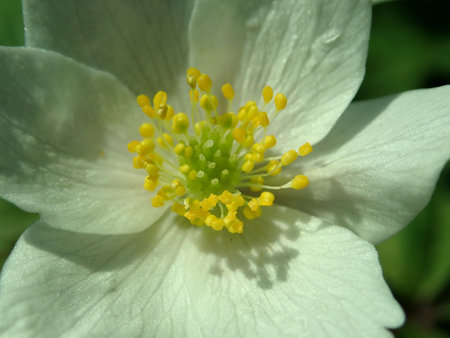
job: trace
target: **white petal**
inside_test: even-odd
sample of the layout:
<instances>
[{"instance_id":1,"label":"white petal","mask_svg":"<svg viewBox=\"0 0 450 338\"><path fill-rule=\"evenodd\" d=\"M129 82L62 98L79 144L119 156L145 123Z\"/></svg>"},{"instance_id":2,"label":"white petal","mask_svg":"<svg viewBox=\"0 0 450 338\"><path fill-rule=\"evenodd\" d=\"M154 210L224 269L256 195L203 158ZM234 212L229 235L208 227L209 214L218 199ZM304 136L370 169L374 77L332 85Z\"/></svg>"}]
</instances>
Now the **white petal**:
<instances>
[{"instance_id":1,"label":"white petal","mask_svg":"<svg viewBox=\"0 0 450 338\"><path fill-rule=\"evenodd\" d=\"M111 0L104 2L85 0L71 0L62 2L35 0L25 0L24 5L24 18L26 29L26 43L30 46L54 50L90 65L110 72L120 79L136 94L144 93L152 95L159 90L167 90L170 96L174 91L180 76L184 79L188 59L187 42L187 27L192 5L190 1L133 1ZM185 81L180 82L185 87Z\"/></svg>"},{"instance_id":2,"label":"white petal","mask_svg":"<svg viewBox=\"0 0 450 338\"><path fill-rule=\"evenodd\" d=\"M352 104L328 136L316 147L312 154L301 160L290 170L290 174L305 173L311 181L309 187L301 191L290 190L281 194L285 197L278 200L285 204L307 212L333 223L348 227L367 240L374 242L382 241L397 232L410 222L428 202L440 172L450 156L450 86L432 89L407 92L394 96Z\"/></svg>"},{"instance_id":3,"label":"white petal","mask_svg":"<svg viewBox=\"0 0 450 338\"><path fill-rule=\"evenodd\" d=\"M150 207L150 195L142 187L144 176L131 166L131 155L127 150L127 143L138 137L139 122L146 116L139 112L133 95L113 77L105 73L94 70L55 53L29 48L0 48L0 96L2 100L0 111L0 191L2 197L28 211L39 212L45 220L65 228L101 232L128 232L147 227L160 212Z\"/></svg>"},{"instance_id":4,"label":"white petal","mask_svg":"<svg viewBox=\"0 0 450 338\"><path fill-rule=\"evenodd\" d=\"M247 100L261 101L261 90L266 85L270 85L278 92L284 92L288 98L288 108L276 117L274 131L279 136L279 143L285 148L294 147L307 141L314 143L321 139L329 130L352 99L363 78L370 25L371 1L320 1L316 0L298 1L233 1L229 2L200 0L195 4L191 21L189 41L191 63L211 75L213 80L219 85L226 81L237 87L237 102L242 103Z\"/></svg>"},{"instance_id":5,"label":"white petal","mask_svg":"<svg viewBox=\"0 0 450 338\"><path fill-rule=\"evenodd\" d=\"M3 335L56 336L84 336L237 337L268 337L291 336L322 337L373 337L390 336L384 327L396 327L403 322L403 313L384 282L374 247L346 229L335 226L326 226L320 220L291 209L273 207L261 221L247 225L244 235L234 235L181 224L172 214L142 233L127 235L83 234L54 229L42 223L34 225L24 234L5 267L0 284L0 331Z\"/></svg>"}]
</instances>

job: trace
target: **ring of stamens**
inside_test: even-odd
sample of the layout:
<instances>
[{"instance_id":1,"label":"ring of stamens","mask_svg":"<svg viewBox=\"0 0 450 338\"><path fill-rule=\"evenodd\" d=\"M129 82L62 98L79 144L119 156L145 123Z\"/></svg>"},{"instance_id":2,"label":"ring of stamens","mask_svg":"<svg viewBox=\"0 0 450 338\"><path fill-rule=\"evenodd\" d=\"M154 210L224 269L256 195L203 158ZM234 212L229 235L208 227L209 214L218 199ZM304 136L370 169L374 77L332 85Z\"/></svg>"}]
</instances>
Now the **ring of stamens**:
<instances>
[{"instance_id":1,"label":"ring of stamens","mask_svg":"<svg viewBox=\"0 0 450 338\"><path fill-rule=\"evenodd\" d=\"M232 86L227 83L222 86L222 94L228 102L227 112L219 115L218 110L219 103L217 98L211 94L212 82L209 76L194 68L188 68L186 79L190 89L189 94L191 106L190 117L182 112L175 113L174 108L167 103L168 98L166 92L160 91L154 95L152 103L147 95L138 95L137 101L143 112L150 118L149 122L143 123L139 129L142 140L129 142L128 150L136 155L133 159L133 168L146 170L147 174L143 187L150 191L158 191L151 201L152 207L161 207L169 203L173 212L188 219L193 224L199 226L206 225L217 231L225 228L232 233L242 233L244 224L241 220L242 216L250 220L261 216L263 207L273 206L275 196L271 191L290 188L303 190L309 183L307 176L298 175L283 185L269 185L265 183L277 175L300 156L305 156L312 151L312 146L307 142L296 150L290 150L280 156L265 157L267 152L276 145L276 136L266 134L266 130L270 123L287 105L287 97L281 93L274 95L272 87L267 86L262 89L264 104L261 108L253 101L249 101L238 110L237 114L232 111L232 102L235 94ZM273 101L273 107L268 106Z\"/></svg>"}]
</instances>

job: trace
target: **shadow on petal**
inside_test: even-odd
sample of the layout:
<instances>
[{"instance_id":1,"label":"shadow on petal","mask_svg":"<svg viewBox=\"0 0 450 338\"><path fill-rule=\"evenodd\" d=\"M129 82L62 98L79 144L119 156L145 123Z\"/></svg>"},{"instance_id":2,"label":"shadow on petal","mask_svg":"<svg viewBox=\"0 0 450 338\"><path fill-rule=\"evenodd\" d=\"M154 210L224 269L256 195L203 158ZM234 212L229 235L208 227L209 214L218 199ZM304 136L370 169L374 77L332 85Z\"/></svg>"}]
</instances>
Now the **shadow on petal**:
<instances>
[{"instance_id":1,"label":"shadow on petal","mask_svg":"<svg viewBox=\"0 0 450 338\"><path fill-rule=\"evenodd\" d=\"M242 273L247 279L254 280L258 286L264 289L271 289L274 283L287 281L289 277L290 262L300 254L295 242L301 235L300 229L306 224L310 224L312 217L299 213L291 209L280 207L274 207L264 210L262 218L246 222L243 235L229 234L227 231L216 232L205 229L196 237L195 242L202 253L214 256L213 263L208 270L214 275L220 275L229 271Z\"/></svg>"},{"instance_id":2,"label":"shadow on petal","mask_svg":"<svg viewBox=\"0 0 450 338\"><path fill-rule=\"evenodd\" d=\"M357 224L363 220L363 216L360 210L353 204L348 201L352 201L352 196L338 180L331 178L316 183L321 186L316 189L311 189L307 188L299 191L291 189L284 191L282 195L278 198L278 202L283 205L290 207L320 218L324 219L333 224L341 225L352 224ZM321 194L320 191L330 192L327 195Z\"/></svg>"},{"instance_id":3,"label":"shadow on petal","mask_svg":"<svg viewBox=\"0 0 450 338\"><path fill-rule=\"evenodd\" d=\"M301 234L300 230L312 225L311 232L321 226L315 218L284 207L277 206L266 209L266 214L258 220L247 222L244 229L244 234L231 234L226 231L217 232L205 227L199 228L193 226L183 219L168 212L146 230L138 233L118 235L108 235L76 232L57 229L40 221L29 229L24 235L24 240L30 245L77 265L82 266L94 273L105 272L114 272L143 264L149 269L156 264L167 264L167 269L172 269L171 265L176 266L182 262L193 278L192 271L203 271L213 277L219 277L226 273L229 277L234 274L239 274L263 289L271 289L275 283L288 281L291 261L299 255L299 248L295 245Z\"/></svg>"},{"instance_id":4,"label":"shadow on petal","mask_svg":"<svg viewBox=\"0 0 450 338\"><path fill-rule=\"evenodd\" d=\"M158 246L158 242L163 238L170 229L165 222L157 221L145 231L130 234L108 235L92 233L86 233L63 230L53 227L41 221L38 221L24 233L24 240L29 244L39 249L50 253L62 259L64 259L93 271L111 271L118 270L132 263L143 260L146 256L151 255L152 251ZM160 220L165 216L163 215Z\"/></svg>"}]
</instances>

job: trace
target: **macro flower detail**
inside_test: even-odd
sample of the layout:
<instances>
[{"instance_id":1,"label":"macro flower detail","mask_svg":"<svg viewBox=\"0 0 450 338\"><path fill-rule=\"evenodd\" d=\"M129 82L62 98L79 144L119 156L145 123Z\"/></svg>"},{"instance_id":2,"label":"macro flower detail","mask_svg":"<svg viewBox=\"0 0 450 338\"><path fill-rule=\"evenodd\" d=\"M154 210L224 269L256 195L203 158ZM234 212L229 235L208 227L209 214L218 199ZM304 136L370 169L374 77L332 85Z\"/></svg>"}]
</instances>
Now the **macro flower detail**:
<instances>
[{"instance_id":1,"label":"macro flower detail","mask_svg":"<svg viewBox=\"0 0 450 338\"><path fill-rule=\"evenodd\" d=\"M211 92L212 82L209 76L194 68L188 68L187 73L187 82L192 89L189 93L191 110L190 115L194 123L191 127L196 133L189 133L190 119L184 112L175 113L174 108L167 104L167 93L159 91L153 96L153 107L148 96L139 94L137 100L144 113L151 119L151 123L143 123L139 129L143 141L133 141L128 144L128 150L138 156L133 158L133 167L147 171L144 186L147 190L153 191L160 185L158 192L152 199L152 207L163 207L169 200L173 212L188 219L193 224L199 226L206 225L218 231L226 227L230 233L243 233L244 223L236 216L239 209L249 221L262 215L261 207L273 206L275 195L268 190L275 190L292 188L298 190L307 187L309 183L307 176L298 174L285 184L272 186L266 184L265 180L280 173L282 169L295 161L299 155L304 157L312 151L312 146L307 142L296 150L289 150L281 156L265 158L265 152L276 145L276 136L266 134L266 130L273 118L287 106L287 97L280 92L274 96L272 87L265 86L262 91L264 106L260 110L255 101L247 101L236 114L231 111L233 98L235 94L232 86L228 82L222 86L222 94L228 101L228 110L222 114L218 113L219 100ZM257 192L266 189L259 196L244 194L242 188ZM268 107L273 98L274 107ZM272 110L269 116L266 110ZM259 136L259 143L254 139Z\"/></svg>"},{"instance_id":2,"label":"macro flower detail","mask_svg":"<svg viewBox=\"0 0 450 338\"><path fill-rule=\"evenodd\" d=\"M427 203L441 169L449 157L449 87L413 91L369 101L350 103L363 79L371 15L371 1L225 1L203 0L181 1L77 1L24 0L26 48L0 48L0 195L28 212L39 212L40 218L20 238L3 269L0 280L0 336L50 337L61 336L253 337L304 336L368 337L391 336L388 329L400 326L405 316L385 283L374 245L402 229ZM227 225L228 204L242 204L234 217ZM194 177L208 177L209 185L199 186L187 180ZM220 157L241 147L236 159ZM294 188L272 190L264 186L283 187L287 183Z\"/></svg>"}]
</instances>

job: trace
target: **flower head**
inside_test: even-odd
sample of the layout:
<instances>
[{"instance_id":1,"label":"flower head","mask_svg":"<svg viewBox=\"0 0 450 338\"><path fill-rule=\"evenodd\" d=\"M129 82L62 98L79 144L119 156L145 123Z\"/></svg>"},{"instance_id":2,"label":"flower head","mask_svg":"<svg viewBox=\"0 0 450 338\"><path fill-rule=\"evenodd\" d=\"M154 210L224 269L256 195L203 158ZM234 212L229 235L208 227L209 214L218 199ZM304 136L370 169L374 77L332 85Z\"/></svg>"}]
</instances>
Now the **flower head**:
<instances>
[{"instance_id":1,"label":"flower head","mask_svg":"<svg viewBox=\"0 0 450 338\"><path fill-rule=\"evenodd\" d=\"M24 0L27 48L0 48L1 99L0 194L25 210L39 212L41 219L23 234L4 268L0 282L0 331L2 335L43 336L75 335L80 336L373 336L388 335L386 328L402 325L403 313L384 282L372 242L380 241L401 229L427 202L439 172L449 156L449 87L419 91L348 105L362 80L369 30L371 1L197 1L91 1L61 2ZM215 92L211 79L224 86Z\"/></svg>"},{"instance_id":2,"label":"flower head","mask_svg":"<svg viewBox=\"0 0 450 338\"><path fill-rule=\"evenodd\" d=\"M231 111L232 103L235 94L232 85L227 83L222 86L222 94L228 102L228 109L222 114L218 113L219 99L211 93L212 82L209 76L194 68L188 68L187 73L187 82L191 89L189 93L191 110L190 117L184 112L175 113L174 108L168 104L167 92L159 91L153 96L153 102L145 95L139 95L136 100L150 120L140 125L139 132L144 139L140 141L133 141L128 144L128 150L137 155L133 159L133 166L137 169L144 169L147 173L144 186L149 191L159 190L152 200L152 207L162 207L169 201L173 212L188 219L191 223L199 226L206 225L217 231L227 228L230 233L243 233L244 223L236 216L239 210L246 219L252 220L262 215L261 207L273 206L275 195L268 190L293 189L299 190L307 187L309 182L306 176L298 174L283 185L267 185L267 179L280 174L283 168L291 164L300 156L305 156L313 150L309 143L305 143L296 150L289 150L280 156L266 157L266 152L276 145L276 136L266 134L267 127L277 114L286 108L288 98L280 92L274 96L272 87L266 86L262 89L263 105L260 109L255 101L248 101L235 113ZM251 191L249 196L244 189ZM269 106L273 98L273 107Z\"/></svg>"}]
</instances>

